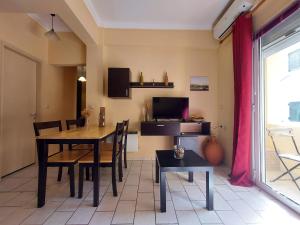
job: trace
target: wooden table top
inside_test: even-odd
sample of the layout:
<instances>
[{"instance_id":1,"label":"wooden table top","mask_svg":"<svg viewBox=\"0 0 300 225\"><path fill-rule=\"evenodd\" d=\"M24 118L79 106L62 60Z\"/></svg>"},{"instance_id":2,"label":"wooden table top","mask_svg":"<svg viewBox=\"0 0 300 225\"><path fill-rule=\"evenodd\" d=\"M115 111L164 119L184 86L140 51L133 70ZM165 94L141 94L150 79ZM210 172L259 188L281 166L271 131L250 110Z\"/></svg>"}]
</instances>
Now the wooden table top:
<instances>
[{"instance_id":1,"label":"wooden table top","mask_svg":"<svg viewBox=\"0 0 300 225\"><path fill-rule=\"evenodd\" d=\"M50 134L40 135L41 136L35 138L39 139L102 139L107 137L115 132L115 127L111 126L102 127L94 126L90 126L88 127L78 128L54 133Z\"/></svg>"}]
</instances>

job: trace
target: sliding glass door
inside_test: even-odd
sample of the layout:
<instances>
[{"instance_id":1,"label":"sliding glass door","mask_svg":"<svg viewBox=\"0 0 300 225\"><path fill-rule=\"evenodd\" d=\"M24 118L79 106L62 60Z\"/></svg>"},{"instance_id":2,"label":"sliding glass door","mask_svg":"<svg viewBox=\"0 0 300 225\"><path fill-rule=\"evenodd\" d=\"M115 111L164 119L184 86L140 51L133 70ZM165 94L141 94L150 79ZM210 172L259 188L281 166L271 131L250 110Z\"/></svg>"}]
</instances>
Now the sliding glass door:
<instances>
[{"instance_id":1,"label":"sliding glass door","mask_svg":"<svg viewBox=\"0 0 300 225\"><path fill-rule=\"evenodd\" d=\"M254 152L253 156L254 169L254 173L257 184L286 204L300 212L300 115L300 35L299 31L300 23L294 24L295 18L292 25L287 21L283 24L276 27L257 41L255 56L256 68L256 74L254 78L254 112L253 116L254 120L254 136ZM297 12L293 16L299 19Z\"/></svg>"}]
</instances>

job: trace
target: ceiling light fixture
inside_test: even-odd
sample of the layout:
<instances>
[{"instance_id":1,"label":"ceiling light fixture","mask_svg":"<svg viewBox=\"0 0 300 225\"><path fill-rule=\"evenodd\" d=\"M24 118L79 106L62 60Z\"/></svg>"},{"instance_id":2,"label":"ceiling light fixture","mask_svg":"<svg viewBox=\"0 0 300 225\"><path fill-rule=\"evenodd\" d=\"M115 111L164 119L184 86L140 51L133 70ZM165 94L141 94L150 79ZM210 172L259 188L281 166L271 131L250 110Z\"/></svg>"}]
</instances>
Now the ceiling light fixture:
<instances>
[{"instance_id":1,"label":"ceiling light fixture","mask_svg":"<svg viewBox=\"0 0 300 225\"><path fill-rule=\"evenodd\" d=\"M52 23L51 30L49 30L49 31L45 33L45 35L49 40L56 41L60 40L60 38L54 30L53 23L53 19L54 21L55 14L50 14L51 16L51 21Z\"/></svg>"}]
</instances>

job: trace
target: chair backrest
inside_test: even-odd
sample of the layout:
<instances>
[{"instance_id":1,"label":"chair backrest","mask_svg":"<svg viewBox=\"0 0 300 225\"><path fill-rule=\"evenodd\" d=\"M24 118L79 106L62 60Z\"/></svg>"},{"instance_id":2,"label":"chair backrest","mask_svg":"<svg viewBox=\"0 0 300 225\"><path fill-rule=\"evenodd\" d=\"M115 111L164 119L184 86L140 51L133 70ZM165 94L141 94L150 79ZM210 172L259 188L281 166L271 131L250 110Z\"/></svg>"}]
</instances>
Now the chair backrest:
<instances>
[{"instance_id":1,"label":"chair backrest","mask_svg":"<svg viewBox=\"0 0 300 225\"><path fill-rule=\"evenodd\" d=\"M124 134L123 139L124 139L123 144L123 148L126 152L127 146L127 140L128 130L129 124L129 120L125 120L123 121L124 125Z\"/></svg>"},{"instance_id":2,"label":"chair backrest","mask_svg":"<svg viewBox=\"0 0 300 225\"><path fill-rule=\"evenodd\" d=\"M35 133L35 136L39 136L41 135L40 131L43 130L56 128L59 130L57 131L62 131L62 126L61 121L48 121L46 122L34 122L33 125ZM60 147L60 151L63 151L63 146L61 143Z\"/></svg>"},{"instance_id":3,"label":"chair backrest","mask_svg":"<svg viewBox=\"0 0 300 225\"><path fill-rule=\"evenodd\" d=\"M73 126L77 127L78 125L78 121L75 119L68 119L70 120L66 120L66 124L67 130L70 130L72 127Z\"/></svg>"},{"instance_id":4,"label":"chair backrest","mask_svg":"<svg viewBox=\"0 0 300 225\"><path fill-rule=\"evenodd\" d=\"M117 123L116 128L114 135L113 142L112 160L113 163L115 163L117 158L120 154L122 154L124 130L124 122L121 123Z\"/></svg>"},{"instance_id":5,"label":"chair backrest","mask_svg":"<svg viewBox=\"0 0 300 225\"><path fill-rule=\"evenodd\" d=\"M300 155L300 153L298 148L293 134L293 130L290 128L273 128L271 129L267 129L268 135L270 136L274 149L277 154L280 154L280 152L277 145L275 141L275 137L283 136L286 137L290 137L297 153Z\"/></svg>"},{"instance_id":6,"label":"chair backrest","mask_svg":"<svg viewBox=\"0 0 300 225\"><path fill-rule=\"evenodd\" d=\"M47 129L58 128L58 131L62 131L62 126L61 121L49 121L45 122L34 122L33 125L35 133L36 136L40 136L40 131L43 130Z\"/></svg>"}]
</instances>

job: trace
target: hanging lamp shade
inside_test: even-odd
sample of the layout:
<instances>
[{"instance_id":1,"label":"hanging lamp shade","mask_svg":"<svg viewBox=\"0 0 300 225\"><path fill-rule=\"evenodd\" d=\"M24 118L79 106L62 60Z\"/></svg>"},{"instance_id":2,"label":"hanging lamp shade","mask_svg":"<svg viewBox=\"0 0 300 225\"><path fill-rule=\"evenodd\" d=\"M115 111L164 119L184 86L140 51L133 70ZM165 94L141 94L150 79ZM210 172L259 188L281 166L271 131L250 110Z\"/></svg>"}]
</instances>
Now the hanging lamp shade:
<instances>
[{"instance_id":1,"label":"hanging lamp shade","mask_svg":"<svg viewBox=\"0 0 300 225\"><path fill-rule=\"evenodd\" d=\"M55 15L56 14L50 14L51 16L51 20L52 24L51 28L47 33L46 31L45 35L49 40L56 41L60 40L60 38L55 31L53 26L53 22Z\"/></svg>"}]
</instances>

